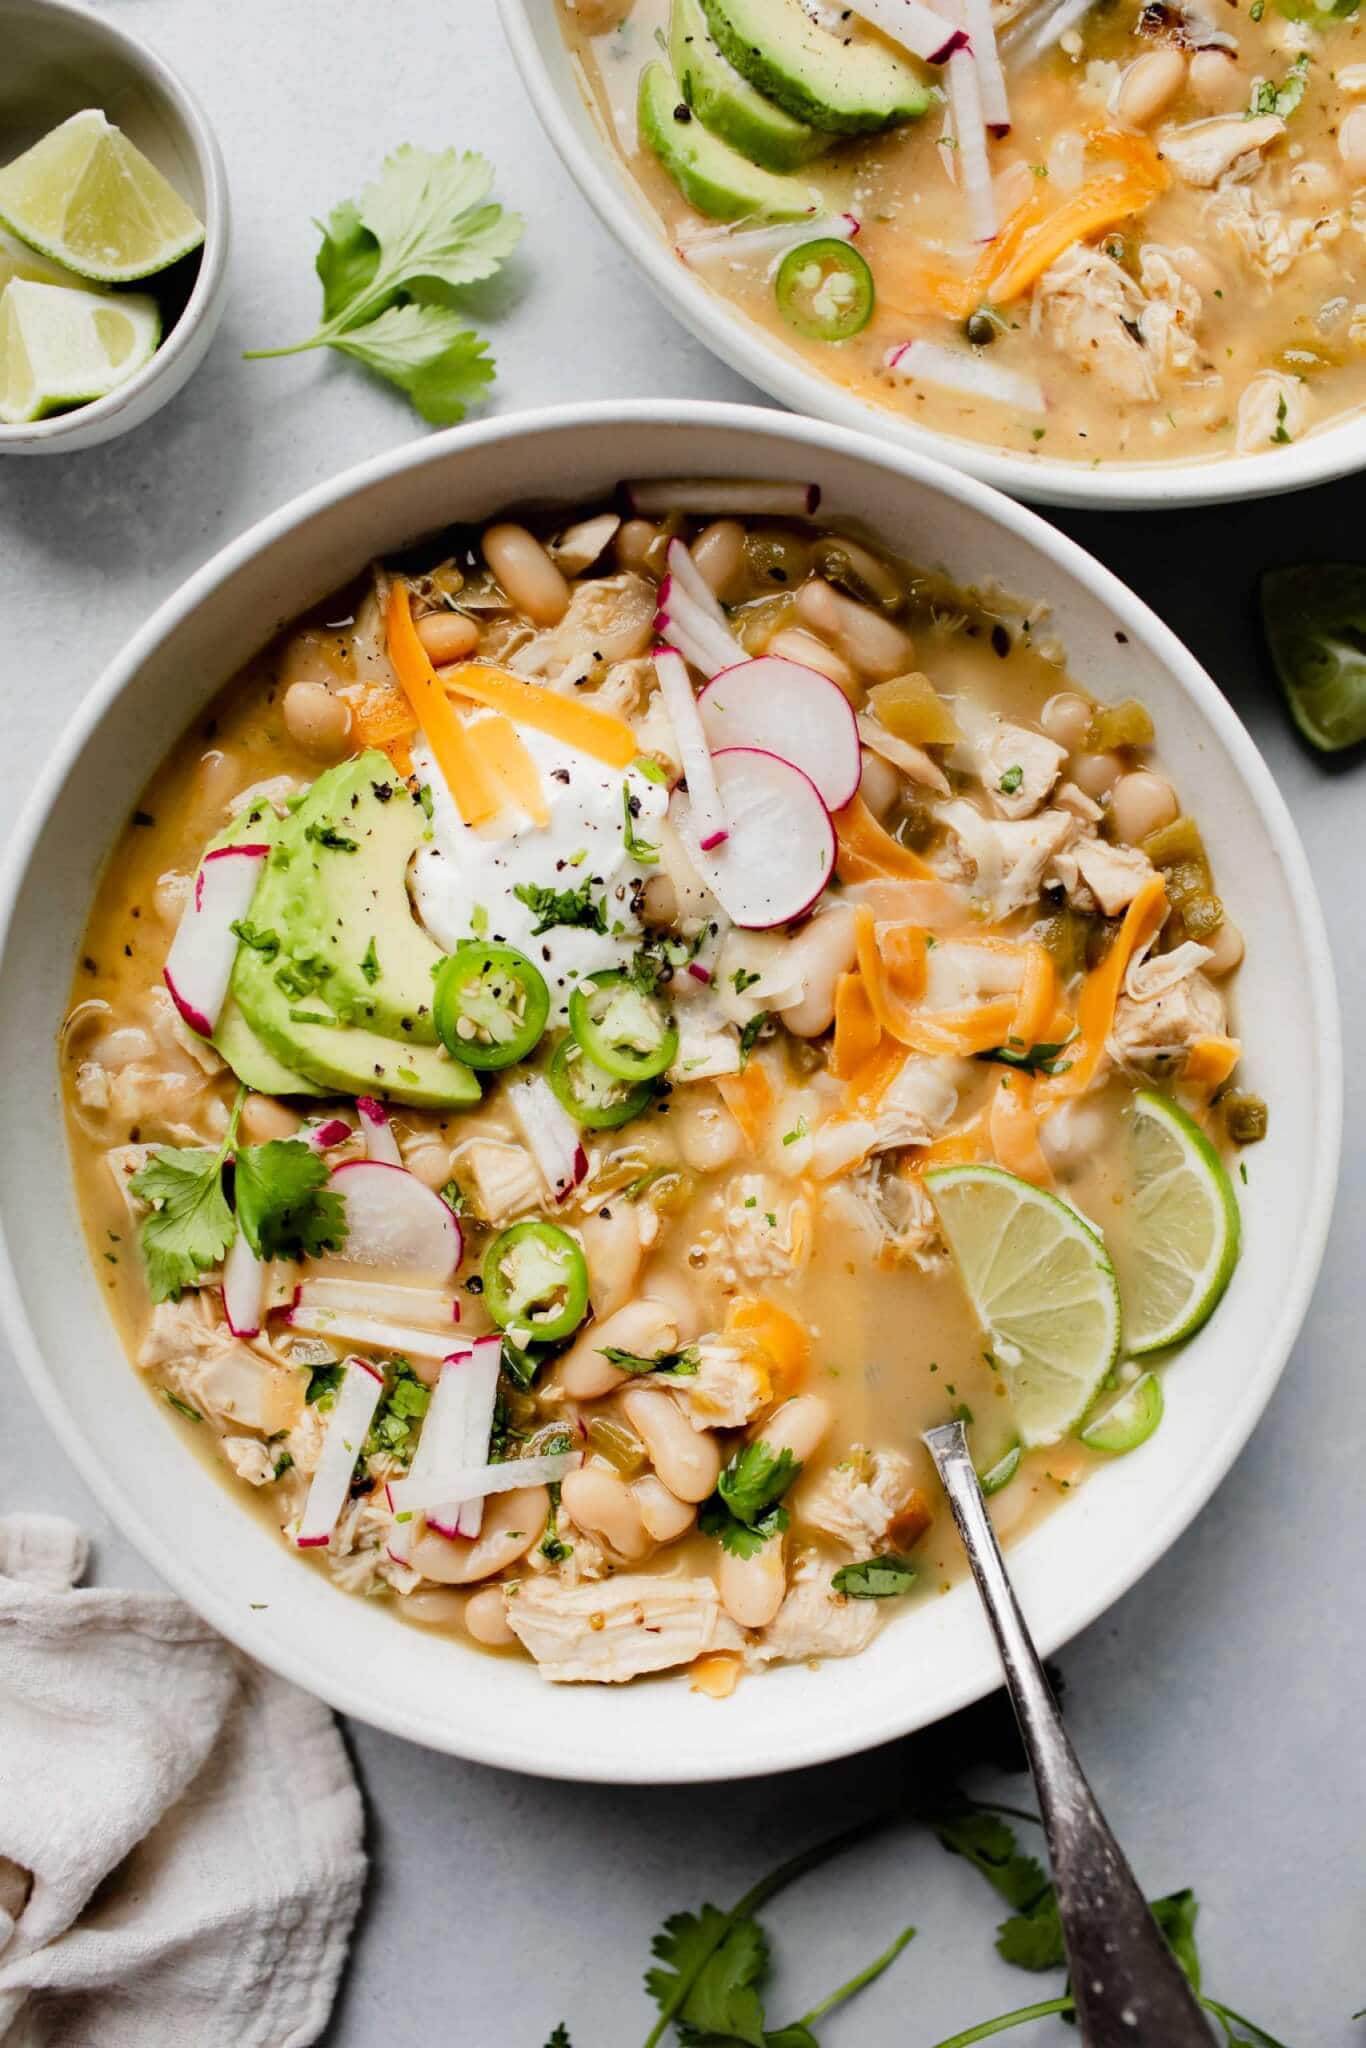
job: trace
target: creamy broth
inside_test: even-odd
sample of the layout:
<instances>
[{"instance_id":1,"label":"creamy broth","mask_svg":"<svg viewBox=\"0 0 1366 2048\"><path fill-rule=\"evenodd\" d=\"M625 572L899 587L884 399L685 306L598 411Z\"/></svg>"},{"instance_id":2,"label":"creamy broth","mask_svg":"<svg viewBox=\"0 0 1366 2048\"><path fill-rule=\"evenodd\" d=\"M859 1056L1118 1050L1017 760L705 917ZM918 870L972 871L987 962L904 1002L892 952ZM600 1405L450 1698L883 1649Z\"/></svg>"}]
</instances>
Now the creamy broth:
<instances>
[{"instance_id":1,"label":"creamy broth","mask_svg":"<svg viewBox=\"0 0 1366 2048\"><path fill-rule=\"evenodd\" d=\"M774 287L779 258L766 245L746 254L745 219L733 235L693 207L638 132L636 101L642 68L659 57L672 0L636 0L619 26L592 31L623 8L560 2L562 23L588 100L690 270L819 374L922 425L1024 454L1084 462L1206 460L1279 448L1356 409L1366 395L1366 50L1360 17L1295 7L1214 8L1218 33L1204 49L1199 11L1145 7L1133 0L1094 6L1056 46L1023 65L1005 60L1012 128L990 147L996 241L974 240L941 105L885 134L840 142L790 174L812 190L819 220L852 213L877 296L867 325L846 340L809 339L783 317ZM1107 221L1061 238L1054 259L1005 297L993 288L1016 229L1043 220L1108 179L1135 201L1109 205ZM965 393L887 365L890 354L916 338L952 350L958 363L1017 376L1043 400ZM1018 8L995 8L1004 52ZM1275 102L1283 111L1243 120L1251 106ZM871 35L849 14L844 25L856 42Z\"/></svg>"},{"instance_id":2,"label":"creamy broth","mask_svg":"<svg viewBox=\"0 0 1366 2048\"><path fill-rule=\"evenodd\" d=\"M1017 1387L966 1293L920 1176L945 1161L1022 1166L1104 1232L1125 1284L1135 1217L1127 1130L1139 1085L1170 1089L1221 1146L1226 1123L1213 1099L1237 1054L1221 994L1242 950L1170 784L1152 768L1150 723L1132 703L1107 713L1071 679L1043 615L997 593L963 592L854 538L802 521L619 520L602 512L601 547L569 580L557 623L531 618L481 561L477 535L403 584L383 569L287 632L231 682L157 770L111 857L92 908L61 1042L72 1152L90 1251L125 1348L185 1431L306 1557L348 1590L391 1596L400 1615L505 1648L523 1616L550 1604L526 1645L553 1677L621 1677L686 1662L722 1691L746 1663L853 1651L903 1600L827 1591L835 1574L890 1554L915 1601L944 1588L961 1568L921 1432L961 1415L980 1471L999 1474L1020 1441ZM396 803L421 811L403 918L450 920L452 893L432 890L432 860L460 861L426 751L389 666L395 590L438 657L459 645L467 690L491 677L623 723L656 777L600 768L641 862L602 943L659 974L642 998L683 1033L636 1114L581 1130L579 1179L560 1194L516 1091L544 1083L575 973L545 938L525 941L550 983L547 1035L464 1105L414 1107L417 1072L397 1067L383 1140L414 1182L461 1206L463 1253L443 1277L452 1327L394 1378L405 1315L387 1304L431 1299L433 1280L354 1242L281 1249L259 1271L260 1333L233 1337L216 1256L179 1293L140 1250L162 1191L129 1185L164 1148L237 1148L238 1212L247 1148L318 1134L333 1170L379 1145L346 1089L240 1091L236 1073L178 1014L162 977L207 845L264 834L312 869L314 890L370 891L369 823L318 827L317 792L366 763L343 819L393 824ZM858 796L835 815L839 866L814 909L770 934L733 923L687 854L678 791L665 813L673 740L649 650L667 542L681 535L720 590L737 659L775 653L861 714ZM1055 1047L1020 1045L1041 1064L1022 1073L989 1059L908 1053L874 1023L870 1047L894 1078L845 1077L847 1017L829 1026L836 997L878 993L852 932L864 914L889 959L908 928L887 910L907 887L933 917L909 1039L979 1001L1011 1015L1025 971L1048 973L1052 1025L1069 1041L1133 920L1109 889L1156 900L1173 995L1143 1005L1124 995L1083 1089ZM508 1332L494 1420L465 1464L571 1453L557 1508L540 1484L487 1498L479 1541L400 1505L444 1351L496 1331ZM537 1342L548 1287L507 1312L497 1246L522 1224L582 1251L591 1320ZM739 1533L736 1549L777 1566L774 1601L735 1568L716 1476L787 1426L797 1429L800 1475ZM357 1353L386 1379L363 1454L323 1536L310 1536L331 1413ZM1075 1487L1095 1456L1061 1428L1023 1456L991 1502L998 1529L1012 1537ZM680 1620L677 1655L613 1649L592 1669L597 1609L624 1587L716 1607ZM305 953L286 927L264 930L265 879L242 919L232 987L247 1009L246 950L295 984ZM358 1289L379 1334L308 1318L328 1286ZM507 855L567 843L504 810L482 832ZM1033 831L1049 844L1014 895L990 861ZM500 570L518 592L548 558L520 527ZM660 1408L704 1482L671 1492L678 1447L654 1440ZM504 938L498 902L475 907L466 947ZM398 933L373 927L376 1000ZM997 1119L1000 1090L1018 1095L1032 1134ZM782 980L816 935L836 956ZM1153 1031L1162 1000L1194 1003L1190 1019ZM1100 1405L1138 1378L1136 1365L1108 1373ZM598 1334L636 1362L604 1374ZM861 1116L892 1117L831 1158ZM542 863L561 888L578 874L573 855ZM336 1000L325 969L299 1004ZM567 741L546 785L583 763ZM1173 863L1160 834L1186 834ZM908 1079L922 1097L892 1112Z\"/></svg>"}]
</instances>

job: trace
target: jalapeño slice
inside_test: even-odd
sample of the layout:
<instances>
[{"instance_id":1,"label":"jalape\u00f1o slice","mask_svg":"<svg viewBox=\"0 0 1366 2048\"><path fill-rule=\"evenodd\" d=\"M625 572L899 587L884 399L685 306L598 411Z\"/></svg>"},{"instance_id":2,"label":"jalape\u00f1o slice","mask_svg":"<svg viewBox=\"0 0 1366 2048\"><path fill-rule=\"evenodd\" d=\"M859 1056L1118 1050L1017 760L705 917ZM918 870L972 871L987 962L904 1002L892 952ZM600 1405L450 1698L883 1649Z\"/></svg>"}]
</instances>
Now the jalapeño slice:
<instances>
[{"instance_id":1,"label":"jalape\u00f1o slice","mask_svg":"<svg viewBox=\"0 0 1366 2048\"><path fill-rule=\"evenodd\" d=\"M531 960L513 947L471 941L462 944L443 961L436 978L433 1016L442 1042L452 1058L474 1069L491 1070L506 1068L523 1059L539 1042L549 1014L550 997L544 978Z\"/></svg>"},{"instance_id":2,"label":"jalape\u00f1o slice","mask_svg":"<svg viewBox=\"0 0 1366 2048\"><path fill-rule=\"evenodd\" d=\"M677 1026L656 997L642 992L623 971L610 969L593 973L572 992L568 1011L570 1029L586 1057L607 1074L628 1081L650 1079L664 1072L676 1056L679 1039Z\"/></svg>"},{"instance_id":3,"label":"jalape\u00f1o slice","mask_svg":"<svg viewBox=\"0 0 1366 2048\"><path fill-rule=\"evenodd\" d=\"M833 343L849 339L867 326L875 306L874 274L863 256L848 244L836 238L818 238L790 250L778 268L774 289L778 307L787 323L808 339Z\"/></svg>"},{"instance_id":4,"label":"jalape\u00f1o slice","mask_svg":"<svg viewBox=\"0 0 1366 2048\"><path fill-rule=\"evenodd\" d=\"M632 1083L601 1068L586 1054L577 1039L570 1034L558 1046L547 1075L557 1098L576 1123L588 1129L612 1129L624 1124L643 1111L651 1102L654 1091L650 1080Z\"/></svg>"},{"instance_id":5,"label":"jalape\u00f1o slice","mask_svg":"<svg viewBox=\"0 0 1366 2048\"><path fill-rule=\"evenodd\" d=\"M527 1219L503 1231L489 1245L482 1264L483 1299L498 1328L526 1331L539 1342L567 1337L582 1320L588 1305L588 1268L581 1248L567 1232L543 1220Z\"/></svg>"}]
</instances>

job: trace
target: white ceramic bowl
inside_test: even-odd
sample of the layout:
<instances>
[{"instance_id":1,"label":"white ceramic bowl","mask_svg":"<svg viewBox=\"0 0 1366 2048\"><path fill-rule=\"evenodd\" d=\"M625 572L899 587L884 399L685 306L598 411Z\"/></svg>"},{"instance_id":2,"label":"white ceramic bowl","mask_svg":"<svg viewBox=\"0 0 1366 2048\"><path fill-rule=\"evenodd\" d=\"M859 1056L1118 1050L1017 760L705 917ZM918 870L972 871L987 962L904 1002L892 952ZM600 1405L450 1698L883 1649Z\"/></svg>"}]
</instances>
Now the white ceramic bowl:
<instances>
[{"instance_id":1,"label":"white ceramic bowl","mask_svg":"<svg viewBox=\"0 0 1366 2048\"><path fill-rule=\"evenodd\" d=\"M722 1705L690 1692L686 1677L621 1688L547 1687L528 1661L500 1660L398 1623L383 1605L344 1595L291 1554L185 1447L122 1354L78 1228L58 1097L55 1041L96 876L151 769L215 690L281 624L349 579L369 558L454 521L478 521L523 498L581 502L628 475L758 475L820 481L829 513L859 516L911 558L1049 600L1077 675L1111 697L1134 691L1153 708L1164 752L1207 835L1222 887L1250 943L1240 985L1251 1081L1271 1097L1271 1126L1243 1197L1247 1249L1217 1317L1168 1370L1166 1421L1146 1447L1100 1472L1011 1553L1023 1604L1045 1650L1053 1650L1126 1590L1187 1525L1223 1476L1266 1404L1299 1326L1320 1260L1335 1183L1341 1088L1337 1016L1323 922L1297 835L1265 766L1225 699L1159 620L1066 537L971 479L838 429L743 407L649 403L565 409L507 419L421 441L348 472L267 518L191 577L117 658L83 704L34 794L0 876L0 1064L13 1104L0 1157L0 1298L20 1358L53 1429L109 1513L168 1581L243 1649L347 1712L437 1749L543 1774L621 1781L677 1781L770 1772L861 1749L935 1720L997 1685L997 1663L970 1586L893 1621L861 1658L766 1672Z\"/></svg>"},{"instance_id":2,"label":"white ceramic bowl","mask_svg":"<svg viewBox=\"0 0 1366 2048\"><path fill-rule=\"evenodd\" d=\"M26 425L0 425L0 454L56 454L96 445L139 426L180 390L208 350L225 306L230 229L227 181L218 144L199 103L155 52L120 26L63 0L0 0L0 144L7 162L75 112L98 106L171 181L206 225L201 250L172 271L137 288L155 291L173 279L189 285L183 304L173 305L164 339L148 363L116 391L90 404Z\"/></svg>"},{"instance_id":3,"label":"white ceramic bowl","mask_svg":"<svg viewBox=\"0 0 1366 2048\"><path fill-rule=\"evenodd\" d=\"M1017 497L1050 504L1117 509L1194 505L1288 492L1366 469L1366 411L1268 453L1186 463L1107 462L1095 470L1079 463L1012 454L980 441L927 429L887 407L872 404L814 372L806 358L756 323L679 261L666 233L589 108L561 34L555 0L498 0L504 31L521 75L551 142L583 193L667 306L700 341L753 383L796 411L866 432L916 454L938 458Z\"/></svg>"}]
</instances>

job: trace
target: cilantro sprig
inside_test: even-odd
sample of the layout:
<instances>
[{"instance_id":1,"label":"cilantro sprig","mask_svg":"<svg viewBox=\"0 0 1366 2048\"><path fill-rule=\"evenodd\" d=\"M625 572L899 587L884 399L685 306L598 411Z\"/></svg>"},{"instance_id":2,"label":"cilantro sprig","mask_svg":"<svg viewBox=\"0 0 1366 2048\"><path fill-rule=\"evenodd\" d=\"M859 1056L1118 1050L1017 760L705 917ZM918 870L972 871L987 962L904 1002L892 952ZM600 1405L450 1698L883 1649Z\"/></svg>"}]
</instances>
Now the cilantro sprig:
<instances>
[{"instance_id":1,"label":"cilantro sprig","mask_svg":"<svg viewBox=\"0 0 1366 2048\"><path fill-rule=\"evenodd\" d=\"M422 417L435 425L455 424L494 378L495 367L486 342L469 327L457 304L460 290L493 277L521 238L523 220L489 199L495 172L484 156L450 149L436 153L405 144L386 159L379 177L354 201L342 201L327 221L315 265L323 290L322 320L312 337L298 344L246 352L248 360L284 356L326 347L337 349L405 391Z\"/></svg>"},{"instance_id":2,"label":"cilantro sprig","mask_svg":"<svg viewBox=\"0 0 1366 2048\"><path fill-rule=\"evenodd\" d=\"M699 1367L697 1352L693 1347L662 1351L654 1355L637 1354L618 1347L607 1346L602 1348L600 1355L619 1370L638 1376L664 1372L684 1377L697 1375Z\"/></svg>"},{"instance_id":3,"label":"cilantro sprig","mask_svg":"<svg viewBox=\"0 0 1366 2048\"><path fill-rule=\"evenodd\" d=\"M532 930L532 936L536 937L557 926L580 927L604 934L608 930L603 900L593 901L591 883L586 881L577 888L559 891L548 885L525 883L515 885L513 894L529 908L537 920Z\"/></svg>"},{"instance_id":4,"label":"cilantro sprig","mask_svg":"<svg viewBox=\"0 0 1366 2048\"><path fill-rule=\"evenodd\" d=\"M756 1555L771 1538L787 1529L789 1517L780 1500L801 1473L802 1465L787 1448L777 1451L761 1439L751 1442L733 1455L718 1479L716 1493L700 1508L699 1525L704 1533L716 1537L727 1552L743 1559Z\"/></svg>"}]
</instances>

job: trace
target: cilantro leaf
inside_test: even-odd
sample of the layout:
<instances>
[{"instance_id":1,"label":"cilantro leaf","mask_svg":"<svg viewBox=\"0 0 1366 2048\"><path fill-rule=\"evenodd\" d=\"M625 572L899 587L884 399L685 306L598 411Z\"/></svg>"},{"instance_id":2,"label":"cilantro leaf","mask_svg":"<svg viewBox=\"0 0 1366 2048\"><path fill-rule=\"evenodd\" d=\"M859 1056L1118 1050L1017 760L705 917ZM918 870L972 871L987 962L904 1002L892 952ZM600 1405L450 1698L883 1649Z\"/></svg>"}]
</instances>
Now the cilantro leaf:
<instances>
[{"instance_id":1,"label":"cilantro leaf","mask_svg":"<svg viewBox=\"0 0 1366 2048\"><path fill-rule=\"evenodd\" d=\"M708 1903L696 1914L673 1915L652 1942L652 1951L667 1968L652 1968L646 1975L646 1987L662 2008L672 1999L682 1978L692 1977L689 1987L673 2016L685 2041L719 2041L746 2044L746 2048L766 2048L763 2005L758 1988L768 1971L768 1943L760 1925L752 1916L729 1917Z\"/></svg>"},{"instance_id":2,"label":"cilantro leaf","mask_svg":"<svg viewBox=\"0 0 1366 2048\"><path fill-rule=\"evenodd\" d=\"M908 1592L918 1577L917 1569L908 1559L896 1553L887 1554L844 1566L834 1572L831 1583L835 1591L857 1598L880 1599L899 1596Z\"/></svg>"},{"instance_id":3,"label":"cilantro leaf","mask_svg":"<svg viewBox=\"0 0 1366 2048\"><path fill-rule=\"evenodd\" d=\"M322 321L313 336L298 345L247 352L250 358L286 355L327 346L341 350L406 391L423 417L437 424L455 423L491 380L495 371L486 346L451 305L451 294L493 276L521 238L522 220L488 199L495 173L484 157L451 149L436 154L406 144L386 159L380 175L359 197L333 208L314 264L323 289Z\"/></svg>"},{"instance_id":4,"label":"cilantro leaf","mask_svg":"<svg viewBox=\"0 0 1366 2048\"><path fill-rule=\"evenodd\" d=\"M788 1448L776 1452L760 1438L746 1445L731 1458L718 1479L717 1493L735 1518L753 1527L794 1483L803 1467Z\"/></svg>"},{"instance_id":5,"label":"cilantro leaf","mask_svg":"<svg viewBox=\"0 0 1366 2048\"><path fill-rule=\"evenodd\" d=\"M739 1558L750 1558L758 1554L770 1538L785 1531L790 1519L786 1509L779 1506L771 1509L752 1525L735 1517L721 1500L714 1496L699 1510L699 1526L703 1534L717 1538L725 1551Z\"/></svg>"},{"instance_id":6,"label":"cilantro leaf","mask_svg":"<svg viewBox=\"0 0 1366 2048\"><path fill-rule=\"evenodd\" d=\"M545 2048L572 2048L572 2043L565 2024L561 2022L555 2026Z\"/></svg>"},{"instance_id":7,"label":"cilantro leaf","mask_svg":"<svg viewBox=\"0 0 1366 2048\"><path fill-rule=\"evenodd\" d=\"M593 902L590 882L586 881L575 889L557 890L547 885L524 883L515 885L513 895L531 910L538 921L533 927L531 936L536 937L557 926L579 927L606 934L607 924L603 901Z\"/></svg>"},{"instance_id":8,"label":"cilantro leaf","mask_svg":"<svg viewBox=\"0 0 1366 2048\"><path fill-rule=\"evenodd\" d=\"M317 1405L324 1413L332 1407L345 1370L343 1364L337 1362L312 1368L305 1395L306 1405Z\"/></svg>"},{"instance_id":9,"label":"cilantro leaf","mask_svg":"<svg viewBox=\"0 0 1366 2048\"><path fill-rule=\"evenodd\" d=\"M988 1809L966 1808L960 1811L932 1817L931 1825L942 1846L970 1862L1018 1914L1027 1911L1051 1888L1039 1861L1021 1851L1014 1831L1000 1815Z\"/></svg>"},{"instance_id":10,"label":"cilantro leaf","mask_svg":"<svg viewBox=\"0 0 1366 2048\"><path fill-rule=\"evenodd\" d=\"M620 1348L608 1346L599 1353L618 1369L634 1375L667 1372L683 1376L693 1376L699 1371L696 1350L691 1347L673 1351L663 1351L651 1356L636 1354Z\"/></svg>"},{"instance_id":11,"label":"cilantro leaf","mask_svg":"<svg viewBox=\"0 0 1366 2048\"><path fill-rule=\"evenodd\" d=\"M742 1069L746 1065L756 1043L769 1020L769 1012L765 1010L756 1013L742 1028L739 1038L740 1065Z\"/></svg>"},{"instance_id":12,"label":"cilantro leaf","mask_svg":"<svg viewBox=\"0 0 1366 2048\"><path fill-rule=\"evenodd\" d=\"M235 1166L235 1195L238 1220L253 1251L261 1258L314 1256L339 1249L345 1240L347 1227L342 1199L327 1188L329 1170L325 1159L302 1140L276 1140L237 1151Z\"/></svg>"},{"instance_id":13,"label":"cilantro leaf","mask_svg":"<svg viewBox=\"0 0 1366 2048\"><path fill-rule=\"evenodd\" d=\"M1254 82L1245 119L1271 115L1286 119L1298 108L1304 97L1307 86L1308 52L1303 50L1295 59L1284 80L1278 86L1274 80L1260 79Z\"/></svg>"},{"instance_id":14,"label":"cilantro leaf","mask_svg":"<svg viewBox=\"0 0 1366 2048\"><path fill-rule=\"evenodd\" d=\"M363 1455L368 1457L384 1453L406 1465L410 1462L417 1445L420 1424L430 1406L431 1390L420 1379L406 1359L397 1359L393 1364L383 1400L373 1419L364 1444Z\"/></svg>"},{"instance_id":15,"label":"cilantro leaf","mask_svg":"<svg viewBox=\"0 0 1366 2048\"><path fill-rule=\"evenodd\" d=\"M1041 1074L1052 1077L1068 1071L1071 1063L1059 1060L1071 1039L1049 1043L1040 1042L1027 1047L1020 1041L1009 1041L1004 1045L981 1052L975 1056L982 1062L1000 1064L1028 1074Z\"/></svg>"},{"instance_id":16,"label":"cilantro leaf","mask_svg":"<svg viewBox=\"0 0 1366 2048\"><path fill-rule=\"evenodd\" d=\"M1201 1966L1195 1935L1195 1925L1199 1910L1198 1902L1192 1890L1185 1888L1181 1891L1149 1901L1150 1909L1164 1937L1193 1988L1198 1992L1201 1987Z\"/></svg>"},{"instance_id":17,"label":"cilantro leaf","mask_svg":"<svg viewBox=\"0 0 1366 2048\"><path fill-rule=\"evenodd\" d=\"M654 843L642 840L635 831L635 821L640 809L640 801L623 783L624 849L627 856L643 866L657 864L660 858L658 846Z\"/></svg>"},{"instance_id":18,"label":"cilantro leaf","mask_svg":"<svg viewBox=\"0 0 1366 2048\"><path fill-rule=\"evenodd\" d=\"M226 1145L222 1150L158 1148L129 1182L132 1192L153 1207L141 1224L139 1236L151 1298L155 1302L179 1299L183 1289L197 1285L203 1275L221 1262L235 1235L235 1223L221 1182Z\"/></svg>"},{"instance_id":19,"label":"cilantro leaf","mask_svg":"<svg viewBox=\"0 0 1366 2048\"><path fill-rule=\"evenodd\" d=\"M1066 1959L1056 1895L1051 1884L1031 1906L1001 1923L997 1930L996 1949L1004 1961L1029 1971L1043 1971L1064 1966Z\"/></svg>"}]
</instances>

